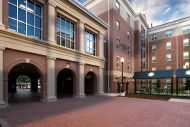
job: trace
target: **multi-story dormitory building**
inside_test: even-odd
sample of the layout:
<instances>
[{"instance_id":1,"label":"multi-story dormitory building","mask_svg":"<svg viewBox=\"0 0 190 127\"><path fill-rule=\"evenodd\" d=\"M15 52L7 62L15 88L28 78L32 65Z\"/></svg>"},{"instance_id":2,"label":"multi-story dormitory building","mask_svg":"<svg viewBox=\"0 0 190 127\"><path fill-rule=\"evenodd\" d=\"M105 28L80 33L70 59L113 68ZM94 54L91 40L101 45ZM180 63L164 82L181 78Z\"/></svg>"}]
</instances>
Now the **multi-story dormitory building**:
<instances>
[{"instance_id":1,"label":"multi-story dormitory building","mask_svg":"<svg viewBox=\"0 0 190 127\"><path fill-rule=\"evenodd\" d=\"M122 56L125 60L124 65L124 83L130 82L129 87L131 93L133 90L133 81L131 80L135 72L145 71L168 70L172 69L174 73L173 75L174 79L173 81L175 90L175 85L176 69L181 69L189 67L189 55L190 47L189 49L190 27L190 17L185 18L181 19L154 27L149 28L146 19L145 15L141 14L136 14L128 1L129 0L88 0L84 4L85 7L108 23L110 26L107 31L105 39L106 40L105 47L105 58L107 59L105 71L107 75L106 77L105 88L106 91L117 92L118 88L118 83L121 83L121 77L122 73L120 59ZM145 85L155 84L151 86L155 86L158 84L158 80L140 80L140 85L147 84ZM159 83L164 90L166 85L166 84L171 85L171 79L162 79ZM186 79L179 79L179 89L181 89L187 81Z\"/></svg>"},{"instance_id":2,"label":"multi-story dormitory building","mask_svg":"<svg viewBox=\"0 0 190 127\"><path fill-rule=\"evenodd\" d=\"M100 94L104 93L103 85L104 79L104 65L105 61L104 54L104 35L106 30L109 26L102 20L91 13L78 3L73 0L0 0L0 105L7 105L13 99L15 94L17 94L17 78L22 75L27 76L30 80L30 88L32 92L39 92L41 101L52 101L67 95L79 97L83 97L90 94Z\"/></svg>"},{"instance_id":3,"label":"multi-story dormitory building","mask_svg":"<svg viewBox=\"0 0 190 127\"><path fill-rule=\"evenodd\" d=\"M173 74L174 80L176 76L176 69L185 69L189 68L190 57L189 56L190 49L189 45L190 33L190 17L186 17L186 18L181 19L163 24L155 27L150 28L148 31L149 35L148 40L148 54L147 52L148 58L148 64L147 68L149 71L164 70L173 70ZM185 89L186 79L180 79L179 84L179 88L181 91ZM160 81L162 85L171 83L171 79L166 79ZM151 82L156 84L157 80L151 80L153 81ZM174 81L174 85L175 83L175 79ZM174 86L175 89L175 85Z\"/></svg>"},{"instance_id":4,"label":"multi-story dormitory building","mask_svg":"<svg viewBox=\"0 0 190 127\"><path fill-rule=\"evenodd\" d=\"M132 92L133 82L132 78L135 71L142 71L147 69L146 47L148 24L147 24L145 15L141 14L137 14L133 9L128 1L129 0L87 0L84 4L85 7L105 21L110 26L107 31L105 39L106 40L105 45L105 58L107 59L105 67L106 71L105 72L106 76L105 85L105 91L114 92L118 92L118 86L121 82L122 71L120 59L123 57L125 60L123 65L124 67L124 83L123 85L124 89L128 80L130 88Z\"/></svg>"}]
</instances>

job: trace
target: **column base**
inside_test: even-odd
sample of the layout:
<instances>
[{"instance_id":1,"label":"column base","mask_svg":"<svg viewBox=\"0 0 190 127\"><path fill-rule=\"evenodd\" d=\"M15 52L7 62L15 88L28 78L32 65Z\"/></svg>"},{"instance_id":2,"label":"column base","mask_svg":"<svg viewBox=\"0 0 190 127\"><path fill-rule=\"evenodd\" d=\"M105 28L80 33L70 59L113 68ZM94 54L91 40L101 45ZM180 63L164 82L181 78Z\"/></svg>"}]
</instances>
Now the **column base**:
<instances>
[{"instance_id":1,"label":"column base","mask_svg":"<svg viewBox=\"0 0 190 127\"><path fill-rule=\"evenodd\" d=\"M85 98L85 94L82 94L78 95L73 96L76 98Z\"/></svg>"},{"instance_id":2,"label":"column base","mask_svg":"<svg viewBox=\"0 0 190 127\"><path fill-rule=\"evenodd\" d=\"M53 102L57 101L57 98L53 96L51 97L46 97L48 98L41 100L44 102Z\"/></svg>"},{"instance_id":3,"label":"column base","mask_svg":"<svg viewBox=\"0 0 190 127\"><path fill-rule=\"evenodd\" d=\"M0 101L0 108L5 108L9 105L5 102L3 101Z\"/></svg>"}]
</instances>

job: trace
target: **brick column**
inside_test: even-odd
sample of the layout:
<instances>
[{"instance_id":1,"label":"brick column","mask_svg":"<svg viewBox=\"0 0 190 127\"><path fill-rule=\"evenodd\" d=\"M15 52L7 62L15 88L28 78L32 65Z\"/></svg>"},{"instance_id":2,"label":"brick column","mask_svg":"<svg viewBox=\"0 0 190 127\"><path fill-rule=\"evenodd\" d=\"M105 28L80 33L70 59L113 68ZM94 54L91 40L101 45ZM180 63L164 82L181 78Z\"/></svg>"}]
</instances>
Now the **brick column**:
<instances>
[{"instance_id":1,"label":"brick column","mask_svg":"<svg viewBox=\"0 0 190 127\"><path fill-rule=\"evenodd\" d=\"M79 63L78 73L76 85L77 85L76 88L76 97L80 98L84 98L85 97L84 90L84 65L86 64L82 63Z\"/></svg>"},{"instance_id":2,"label":"brick column","mask_svg":"<svg viewBox=\"0 0 190 127\"><path fill-rule=\"evenodd\" d=\"M99 67L99 71L98 80L97 86L98 84L97 89L97 94L99 95L103 95L104 93L104 67Z\"/></svg>"},{"instance_id":3,"label":"brick column","mask_svg":"<svg viewBox=\"0 0 190 127\"><path fill-rule=\"evenodd\" d=\"M47 99L48 103L50 101L55 101L57 100L56 95L56 87L55 72L55 62L56 58L51 57L47 57Z\"/></svg>"},{"instance_id":4,"label":"brick column","mask_svg":"<svg viewBox=\"0 0 190 127\"><path fill-rule=\"evenodd\" d=\"M5 26L3 24L3 0L0 0L0 10L1 8L0 13L0 28L5 28Z\"/></svg>"},{"instance_id":5,"label":"brick column","mask_svg":"<svg viewBox=\"0 0 190 127\"><path fill-rule=\"evenodd\" d=\"M3 81L3 51L6 49L2 47L0 47L0 107L3 107L7 104L5 103L3 97L4 99L4 94Z\"/></svg>"},{"instance_id":6,"label":"brick column","mask_svg":"<svg viewBox=\"0 0 190 127\"><path fill-rule=\"evenodd\" d=\"M51 43L56 43L56 36L55 38L56 32L56 21L55 23L56 19L56 11L55 7L56 7L52 1L53 0L49 0L48 7L48 42Z\"/></svg>"},{"instance_id":7,"label":"brick column","mask_svg":"<svg viewBox=\"0 0 190 127\"><path fill-rule=\"evenodd\" d=\"M101 33L99 33L99 46L98 44L99 48L98 46L99 50L99 57L104 58L104 35Z\"/></svg>"},{"instance_id":8,"label":"brick column","mask_svg":"<svg viewBox=\"0 0 190 127\"><path fill-rule=\"evenodd\" d=\"M79 23L79 39L80 43L79 50L84 53L85 51L85 27L83 22L81 20Z\"/></svg>"}]
</instances>

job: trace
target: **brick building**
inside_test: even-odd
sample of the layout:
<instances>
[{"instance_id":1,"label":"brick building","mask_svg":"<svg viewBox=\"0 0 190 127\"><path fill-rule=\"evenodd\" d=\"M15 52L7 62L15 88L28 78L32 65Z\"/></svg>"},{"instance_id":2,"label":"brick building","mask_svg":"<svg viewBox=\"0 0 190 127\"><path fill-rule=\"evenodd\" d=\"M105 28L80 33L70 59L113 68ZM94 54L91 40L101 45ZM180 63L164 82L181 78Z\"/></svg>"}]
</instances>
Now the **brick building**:
<instances>
[{"instance_id":1,"label":"brick building","mask_svg":"<svg viewBox=\"0 0 190 127\"><path fill-rule=\"evenodd\" d=\"M148 54L147 52L148 64L147 68L149 71L164 70L173 70L174 84L174 88L175 90L175 86L176 80L175 82L176 73L176 69L182 69L189 68L189 61L190 63L189 54L190 50L189 46L190 32L190 17L186 17L175 21L170 22L154 27L150 28L148 31L149 34L148 39ZM162 79L161 82L162 88L165 84L169 84L171 83L171 79ZM181 87L185 87L186 79L180 79L179 84L180 84L179 88L184 89ZM150 81L154 84L156 84L157 80Z\"/></svg>"},{"instance_id":2,"label":"brick building","mask_svg":"<svg viewBox=\"0 0 190 127\"><path fill-rule=\"evenodd\" d=\"M105 91L114 92L118 92L118 86L121 82L122 72L120 59L123 57L125 60L123 64L124 68L124 80L123 89L128 80L131 91L133 91L133 82L132 78L135 71L141 71L147 69L146 53L147 39L147 34L148 26L145 15L141 14L137 14L133 9L130 4L127 0L101 0L103 1L97 0L87 0L83 5L93 13L98 16L111 26L108 28L107 33L105 39L106 40L105 45L105 58L107 59L105 67L106 70Z\"/></svg>"},{"instance_id":3,"label":"brick building","mask_svg":"<svg viewBox=\"0 0 190 127\"><path fill-rule=\"evenodd\" d=\"M30 78L31 90L33 92L39 92L41 101L53 101L64 96L70 96L83 97L89 94L100 94L104 93L103 86L104 76L104 65L105 61L103 43L104 45L104 35L108 25L102 20L91 13L78 3L73 0L64 1L60 0L7 0L0 0L0 105L4 106L8 104L15 93L17 93L17 80L19 76L24 75Z\"/></svg>"}]
</instances>

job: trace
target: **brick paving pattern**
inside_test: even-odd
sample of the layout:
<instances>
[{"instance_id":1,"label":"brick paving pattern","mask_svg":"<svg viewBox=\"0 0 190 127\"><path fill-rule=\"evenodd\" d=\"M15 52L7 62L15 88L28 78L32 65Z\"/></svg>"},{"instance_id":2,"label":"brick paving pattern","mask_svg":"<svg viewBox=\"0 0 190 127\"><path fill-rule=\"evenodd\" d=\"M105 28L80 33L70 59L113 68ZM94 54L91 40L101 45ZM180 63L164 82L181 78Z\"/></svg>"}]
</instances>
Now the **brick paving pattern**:
<instances>
[{"instance_id":1,"label":"brick paving pattern","mask_svg":"<svg viewBox=\"0 0 190 127\"><path fill-rule=\"evenodd\" d=\"M56 102L48 103L41 103L41 102L22 104L12 105L5 109L0 109L0 119L2 119L12 127L74 127L190 127L190 104L184 103L172 102L155 100L141 99L132 98L116 97L93 96L91 97L86 97L85 99L69 98L63 99Z\"/></svg>"}]
</instances>

